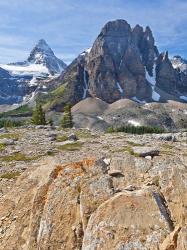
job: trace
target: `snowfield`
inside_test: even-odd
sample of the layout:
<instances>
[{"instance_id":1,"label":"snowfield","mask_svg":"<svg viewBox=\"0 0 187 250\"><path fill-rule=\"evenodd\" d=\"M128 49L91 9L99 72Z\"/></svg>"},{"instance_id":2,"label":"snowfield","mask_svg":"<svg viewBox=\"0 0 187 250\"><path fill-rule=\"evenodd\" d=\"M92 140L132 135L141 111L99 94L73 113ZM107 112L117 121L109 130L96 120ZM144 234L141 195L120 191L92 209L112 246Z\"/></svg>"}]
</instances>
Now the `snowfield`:
<instances>
[{"instance_id":1,"label":"snowfield","mask_svg":"<svg viewBox=\"0 0 187 250\"><path fill-rule=\"evenodd\" d=\"M187 96L180 96L180 99L186 101L187 103Z\"/></svg>"},{"instance_id":2,"label":"snowfield","mask_svg":"<svg viewBox=\"0 0 187 250\"><path fill-rule=\"evenodd\" d=\"M47 68L44 65L40 64L27 64L22 66L18 65L10 65L0 64L0 67L8 71L13 75L18 75L25 76L29 75L30 76L38 76L42 74L49 74L49 72Z\"/></svg>"}]
</instances>

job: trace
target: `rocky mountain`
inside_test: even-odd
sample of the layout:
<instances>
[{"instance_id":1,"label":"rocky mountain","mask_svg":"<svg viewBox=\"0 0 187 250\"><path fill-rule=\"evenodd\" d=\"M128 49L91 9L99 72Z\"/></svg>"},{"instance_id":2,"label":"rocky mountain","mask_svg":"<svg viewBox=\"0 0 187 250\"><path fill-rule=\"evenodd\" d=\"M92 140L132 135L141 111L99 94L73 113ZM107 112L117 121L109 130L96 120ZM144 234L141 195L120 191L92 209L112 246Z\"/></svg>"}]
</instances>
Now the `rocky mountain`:
<instances>
[{"instance_id":1,"label":"rocky mountain","mask_svg":"<svg viewBox=\"0 0 187 250\"><path fill-rule=\"evenodd\" d=\"M138 25L133 28L124 20L115 20L107 23L103 28L91 48L78 56L59 78L59 84L66 87L61 99L61 103L51 105L55 110L65 102L70 102L74 104L90 96L99 98L108 103L112 103L122 98L128 98L136 101L140 103L151 102L166 101L170 99L181 101L187 101L187 80L185 72L181 72L177 68L173 66L172 61L169 59L168 52L159 53L158 48L156 47L154 38L151 29L148 27L144 28Z\"/></svg>"},{"instance_id":2,"label":"rocky mountain","mask_svg":"<svg viewBox=\"0 0 187 250\"><path fill-rule=\"evenodd\" d=\"M11 63L6 65L2 64L0 66L1 67L0 74L0 79L1 83L0 88L0 104L12 104L17 103L26 102L34 98L37 92L41 92L45 90L45 92L49 90L49 86L48 81L57 76L66 68L66 64L55 56L54 53L46 42L42 38L33 49L30 54L27 60L23 62Z\"/></svg>"}]
</instances>

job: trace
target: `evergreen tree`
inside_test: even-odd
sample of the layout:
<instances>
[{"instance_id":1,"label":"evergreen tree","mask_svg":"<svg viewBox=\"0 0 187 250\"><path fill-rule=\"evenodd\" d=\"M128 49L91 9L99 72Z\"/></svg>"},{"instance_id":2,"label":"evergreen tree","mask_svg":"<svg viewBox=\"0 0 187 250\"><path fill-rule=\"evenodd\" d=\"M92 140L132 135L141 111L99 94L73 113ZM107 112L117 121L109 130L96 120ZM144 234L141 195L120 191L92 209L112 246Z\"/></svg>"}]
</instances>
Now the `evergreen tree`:
<instances>
[{"instance_id":1,"label":"evergreen tree","mask_svg":"<svg viewBox=\"0 0 187 250\"><path fill-rule=\"evenodd\" d=\"M46 125L45 113L42 108L41 104L37 104L32 116L32 123L36 125Z\"/></svg>"},{"instance_id":2,"label":"evergreen tree","mask_svg":"<svg viewBox=\"0 0 187 250\"><path fill-rule=\"evenodd\" d=\"M53 119L51 117L48 122L49 125L52 126L53 126Z\"/></svg>"},{"instance_id":3,"label":"evergreen tree","mask_svg":"<svg viewBox=\"0 0 187 250\"><path fill-rule=\"evenodd\" d=\"M72 128L73 126L73 121L71 111L71 106L72 105L68 104L64 107L64 113L63 117L61 121L61 126L64 128Z\"/></svg>"}]
</instances>

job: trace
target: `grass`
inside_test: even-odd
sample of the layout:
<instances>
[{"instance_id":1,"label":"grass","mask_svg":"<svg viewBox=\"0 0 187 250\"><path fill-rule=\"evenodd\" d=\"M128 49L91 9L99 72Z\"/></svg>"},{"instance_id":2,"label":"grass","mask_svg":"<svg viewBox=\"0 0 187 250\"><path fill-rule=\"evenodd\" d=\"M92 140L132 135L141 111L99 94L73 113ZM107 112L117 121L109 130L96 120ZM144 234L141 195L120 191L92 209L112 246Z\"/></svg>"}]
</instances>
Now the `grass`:
<instances>
[{"instance_id":1,"label":"grass","mask_svg":"<svg viewBox=\"0 0 187 250\"><path fill-rule=\"evenodd\" d=\"M20 138L20 134L14 133L7 133L0 135L0 139L13 139L18 140Z\"/></svg>"},{"instance_id":2,"label":"grass","mask_svg":"<svg viewBox=\"0 0 187 250\"><path fill-rule=\"evenodd\" d=\"M165 144L162 146L164 149L172 150L174 147L173 145Z\"/></svg>"},{"instance_id":3,"label":"grass","mask_svg":"<svg viewBox=\"0 0 187 250\"><path fill-rule=\"evenodd\" d=\"M0 157L0 161L8 162L15 161L27 161L27 162L29 161L36 160L42 156L36 155L38 156L28 156L22 153L14 153L16 154L2 156Z\"/></svg>"},{"instance_id":4,"label":"grass","mask_svg":"<svg viewBox=\"0 0 187 250\"><path fill-rule=\"evenodd\" d=\"M75 142L73 143L69 143L62 145L58 146L57 148L62 151L76 151L80 150L83 144L84 143L79 142Z\"/></svg>"},{"instance_id":5,"label":"grass","mask_svg":"<svg viewBox=\"0 0 187 250\"><path fill-rule=\"evenodd\" d=\"M134 152L132 148L133 147L127 146L124 147L120 149L116 149L112 151L112 153L119 152L127 152L131 155L135 156L136 157L140 157L140 155L135 153Z\"/></svg>"},{"instance_id":6,"label":"grass","mask_svg":"<svg viewBox=\"0 0 187 250\"><path fill-rule=\"evenodd\" d=\"M68 140L68 137L65 135L58 135L56 140L58 141L56 142L63 142Z\"/></svg>"},{"instance_id":7,"label":"grass","mask_svg":"<svg viewBox=\"0 0 187 250\"><path fill-rule=\"evenodd\" d=\"M66 86L64 83L62 86L58 87L54 90L49 92L50 93L44 94L43 93L38 95L36 100L43 105L44 110L48 110L48 109L52 108L52 107L62 103L62 99Z\"/></svg>"},{"instance_id":8,"label":"grass","mask_svg":"<svg viewBox=\"0 0 187 250\"><path fill-rule=\"evenodd\" d=\"M130 145L135 147L138 146L144 146L141 144L130 141L125 141Z\"/></svg>"},{"instance_id":9,"label":"grass","mask_svg":"<svg viewBox=\"0 0 187 250\"><path fill-rule=\"evenodd\" d=\"M87 139L91 138L89 139L94 138L97 136L92 135L91 131L87 130L80 130L76 132L76 136L79 138Z\"/></svg>"},{"instance_id":10,"label":"grass","mask_svg":"<svg viewBox=\"0 0 187 250\"><path fill-rule=\"evenodd\" d=\"M0 151L3 151L6 147L4 144L0 144Z\"/></svg>"},{"instance_id":11,"label":"grass","mask_svg":"<svg viewBox=\"0 0 187 250\"><path fill-rule=\"evenodd\" d=\"M28 105L25 105L21 106L13 110L5 112L0 114L0 118L4 118L14 116L32 115L32 107L31 109Z\"/></svg>"},{"instance_id":12,"label":"grass","mask_svg":"<svg viewBox=\"0 0 187 250\"><path fill-rule=\"evenodd\" d=\"M21 173L19 172L9 172L5 173L1 175L0 174L0 178L9 179L14 179L18 177Z\"/></svg>"}]
</instances>

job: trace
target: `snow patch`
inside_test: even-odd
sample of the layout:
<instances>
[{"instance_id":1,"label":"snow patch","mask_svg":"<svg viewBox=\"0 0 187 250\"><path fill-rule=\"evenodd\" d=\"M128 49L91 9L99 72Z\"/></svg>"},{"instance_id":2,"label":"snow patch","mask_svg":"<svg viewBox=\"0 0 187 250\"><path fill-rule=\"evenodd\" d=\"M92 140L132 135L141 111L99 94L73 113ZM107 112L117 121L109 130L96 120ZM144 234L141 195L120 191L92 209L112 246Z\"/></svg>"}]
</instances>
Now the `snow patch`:
<instances>
[{"instance_id":1,"label":"snow patch","mask_svg":"<svg viewBox=\"0 0 187 250\"><path fill-rule=\"evenodd\" d=\"M140 100L135 96L131 98L132 100L141 104L146 104L146 101L144 100L142 101Z\"/></svg>"},{"instance_id":2,"label":"snow patch","mask_svg":"<svg viewBox=\"0 0 187 250\"><path fill-rule=\"evenodd\" d=\"M89 54L90 53L92 48L89 48L87 49L80 54L82 56L86 55L87 52Z\"/></svg>"},{"instance_id":3,"label":"snow patch","mask_svg":"<svg viewBox=\"0 0 187 250\"><path fill-rule=\"evenodd\" d=\"M160 96L154 89L153 87L152 95L152 99L157 102L159 102L160 98Z\"/></svg>"},{"instance_id":4,"label":"snow patch","mask_svg":"<svg viewBox=\"0 0 187 250\"><path fill-rule=\"evenodd\" d=\"M186 101L187 103L187 96L180 96L180 99Z\"/></svg>"},{"instance_id":5,"label":"snow patch","mask_svg":"<svg viewBox=\"0 0 187 250\"><path fill-rule=\"evenodd\" d=\"M133 120L129 120L128 123L136 127L141 126L140 122L135 121Z\"/></svg>"},{"instance_id":6,"label":"snow patch","mask_svg":"<svg viewBox=\"0 0 187 250\"><path fill-rule=\"evenodd\" d=\"M37 86L36 77L33 77L31 81L30 81L28 85L31 86Z\"/></svg>"},{"instance_id":7,"label":"snow patch","mask_svg":"<svg viewBox=\"0 0 187 250\"><path fill-rule=\"evenodd\" d=\"M90 53L90 52L92 48L89 48L85 51L88 53Z\"/></svg>"},{"instance_id":8,"label":"snow patch","mask_svg":"<svg viewBox=\"0 0 187 250\"><path fill-rule=\"evenodd\" d=\"M121 94L125 93L124 92L124 91L121 86L119 82L116 82L117 87Z\"/></svg>"},{"instance_id":9,"label":"snow patch","mask_svg":"<svg viewBox=\"0 0 187 250\"><path fill-rule=\"evenodd\" d=\"M86 72L86 70L84 67L83 75L84 83L83 92L84 90L82 99L85 99L87 95L88 89L88 84Z\"/></svg>"},{"instance_id":10,"label":"snow patch","mask_svg":"<svg viewBox=\"0 0 187 250\"><path fill-rule=\"evenodd\" d=\"M97 116L98 119L100 120L104 120L101 116Z\"/></svg>"},{"instance_id":11,"label":"snow patch","mask_svg":"<svg viewBox=\"0 0 187 250\"><path fill-rule=\"evenodd\" d=\"M156 64L154 64L153 67L153 76L150 76L145 66L146 78L149 83L151 83L151 85L155 86L156 84Z\"/></svg>"},{"instance_id":12,"label":"snow patch","mask_svg":"<svg viewBox=\"0 0 187 250\"><path fill-rule=\"evenodd\" d=\"M154 101L159 102L161 96L155 91L156 81L156 64L154 64L153 67L153 76L150 76L145 66L146 76L147 81L151 84L152 90L152 98Z\"/></svg>"}]
</instances>

